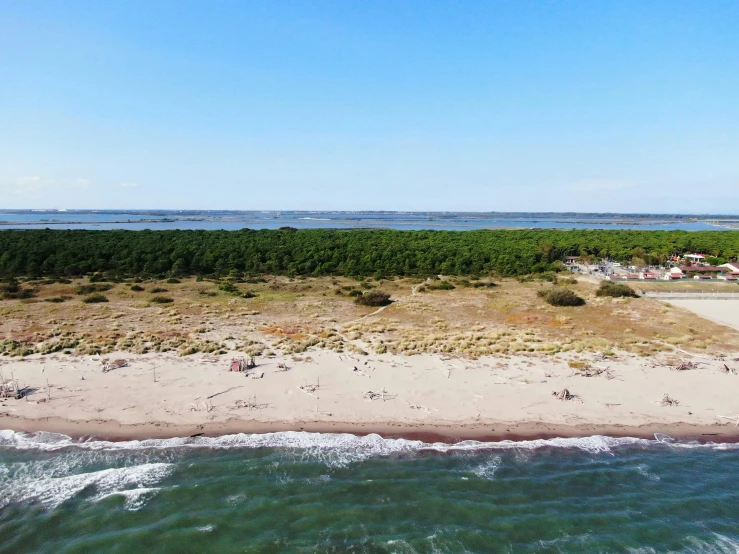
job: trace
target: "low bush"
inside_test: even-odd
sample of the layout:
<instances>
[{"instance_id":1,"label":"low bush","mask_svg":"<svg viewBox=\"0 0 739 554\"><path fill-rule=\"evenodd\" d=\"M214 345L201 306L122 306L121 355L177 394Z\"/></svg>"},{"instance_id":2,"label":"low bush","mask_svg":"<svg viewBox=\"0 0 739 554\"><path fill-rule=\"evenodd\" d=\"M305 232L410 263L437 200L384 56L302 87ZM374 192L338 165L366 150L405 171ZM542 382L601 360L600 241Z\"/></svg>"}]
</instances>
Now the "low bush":
<instances>
[{"instance_id":1,"label":"low bush","mask_svg":"<svg viewBox=\"0 0 739 554\"><path fill-rule=\"evenodd\" d=\"M238 288L233 282L229 281L224 281L218 285L218 289L225 292L232 294L239 294L240 292Z\"/></svg>"},{"instance_id":2,"label":"low bush","mask_svg":"<svg viewBox=\"0 0 739 554\"><path fill-rule=\"evenodd\" d=\"M247 299L254 298L258 296L259 295L251 291L248 291L241 295L241 297Z\"/></svg>"},{"instance_id":3,"label":"low bush","mask_svg":"<svg viewBox=\"0 0 739 554\"><path fill-rule=\"evenodd\" d=\"M568 307L573 306L580 306L585 304L585 300L580 297L572 291L568 289L557 288L553 288L545 291L538 291L538 295L551 305L556 306L564 306Z\"/></svg>"},{"instance_id":4,"label":"low bush","mask_svg":"<svg viewBox=\"0 0 739 554\"><path fill-rule=\"evenodd\" d=\"M355 299L355 302L360 305L379 307L388 305L393 302L390 299L390 295L381 291L374 290L365 293Z\"/></svg>"},{"instance_id":5,"label":"low bush","mask_svg":"<svg viewBox=\"0 0 739 554\"><path fill-rule=\"evenodd\" d=\"M497 286L497 284L493 282L485 282L479 281L472 284L472 286L476 288L484 288L482 287L492 288Z\"/></svg>"},{"instance_id":6,"label":"low bush","mask_svg":"<svg viewBox=\"0 0 739 554\"><path fill-rule=\"evenodd\" d=\"M100 303L109 302L108 298L104 295L99 293L94 293L82 299L83 302L88 303Z\"/></svg>"},{"instance_id":7,"label":"low bush","mask_svg":"<svg viewBox=\"0 0 739 554\"><path fill-rule=\"evenodd\" d=\"M160 296L156 296L151 299L151 302L161 304L173 303L173 299L168 297Z\"/></svg>"},{"instance_id":8,"label":"low bush","mask_svg":"<svg viewBox=\"0 0 739 554\"><path fill-rule=\"evenodd\" d=\"M113 288L113 286L109 284L92 284L88 285L80 285L76 291L76 294L81 295L85 295L94 293L98 293L107 291Z\"/></svg>"},{"instance_id":9,"label":"low bush","mask_svg":"<svg viewBox=\"0 0 739 554\"><path fill-rule=\"evenodd\" d=\"M146 290L142 287L138 285L132 285L130 288L131 291L136 292L142 292Z\"/></svg>"},{"instance_id":10,"label":"low bush","mask_svg":"<svg viewBox=\"0 0 739 554\"><path fill-rule=\"evenodd\" d=\"M170 278L165 281L169 284L178 284L182 282L178 279L174 278Z\"/></svg>"},{"instance_id":11,"label":"low bush","mask_svg":"<svg viewBox=\"0 0 739 554\"><path fill-rule=\"evenodd\" d=\"M164 288L160 287L155 287L151 289L151 292L155 294L158 293L164 293L168 292L168 290Z\"/></svg>"},{"instance_id":12,"label":"low bush","mask_svg":"<svg viewBox=\"0 0 739 554\"><path fill-rule=\"evenodd\" d=\"M635 298L639 296L638 293L628 286L610 281L603 281L596 292L596 296L603 297L631 297Z\"/></svg>"},{"instance_id":13,"label":"low bush","mask_svg":"<svg viewBox=\"0 0 739 554\"><path fill-rule=\"evenodd\" d=\"M444 280L439 280L441 281L431 283L426 285L426 288L430 290L452 290L456 288L453 284L448 281Z\"/></svg>"},{"instance_id":14,"label":"low bush","mask_svg":"<svg viewBox=\"0 0 739 554\"><path fill-rule=\"evenodd\" d=\"M22 287L17 281L13 279L0 286L0 297L3 299L28 299L34 297L35 293L34 289Z\"/></svg>"},{"instance_id":15,"label":"low bush","mask_svg":"<svg viewBox=\"0 0 739 554\"><path fill-rule=\"evenodd\" d=\"M51 297L44 300L47 302L54 303L62 303L66 301L71 299L71 297L67 296L59 296L55 297Z\"/></svg>"},{"instance_id":16,"label":"low bush","mask_svg":"<svg viewBox=\"0 0 739 554\"><path fill-rule=\"evenodd\" d=\"M355 289L351 289L348 295L351 297L359 297L363 295L362 291Z\"/></svg>"}]
</instances>

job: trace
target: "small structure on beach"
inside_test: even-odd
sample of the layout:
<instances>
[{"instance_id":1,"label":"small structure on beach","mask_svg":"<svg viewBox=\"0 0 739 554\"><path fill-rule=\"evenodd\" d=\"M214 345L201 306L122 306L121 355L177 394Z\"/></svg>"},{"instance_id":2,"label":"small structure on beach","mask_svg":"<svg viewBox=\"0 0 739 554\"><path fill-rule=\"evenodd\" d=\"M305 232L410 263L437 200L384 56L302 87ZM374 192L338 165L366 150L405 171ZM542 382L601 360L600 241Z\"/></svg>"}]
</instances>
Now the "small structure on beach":
<instances>
[{"instance_id":1,"label":"small structure on beach","mask_svg":"<svg viewBox=\"0 0 739 554\"><path fill-rule=\"evenodd\" d=\"M23 391L20 387L17 379L11 379L0 382L0 399L19 399L23 397Z\"/></svg>"},{"instance_id":2,"label":"small structure on beach","mask_svg":"<svg viewBox=\"0 0 739 554\"><path fill-rule=\"evenodd\" d=\"M244 372L248 371L257 367L254 356L251 356L248 361L245 358L233 359L230 366L230 372Z\"/></svg>"}]
</instances>

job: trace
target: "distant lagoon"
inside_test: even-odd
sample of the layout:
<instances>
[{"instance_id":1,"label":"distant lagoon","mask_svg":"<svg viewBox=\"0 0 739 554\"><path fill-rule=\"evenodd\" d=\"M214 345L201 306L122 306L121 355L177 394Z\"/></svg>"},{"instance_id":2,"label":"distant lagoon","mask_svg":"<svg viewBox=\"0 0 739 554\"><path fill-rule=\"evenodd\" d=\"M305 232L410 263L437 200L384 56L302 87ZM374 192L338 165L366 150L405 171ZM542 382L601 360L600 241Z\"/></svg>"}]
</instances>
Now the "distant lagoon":
<instances>
[{"instance_id":1,"label":"distant lagoon","mask_svg":"<svg viewBox=\"0 0 739 554\"><path fill-rule=\"evenodd\" d=\"M31 229L45 228L66 229L114 229L145 230L199 229L206 230L274 229L287 226L301 229L318 228L387 228L405 230L435 229L440 230L462 230L516 228L682 230L692 231L739 228L739 216L646 214L516 213L491 212L485 213L455 212L382 212L244 211L174 211L160 210L100 211L78 210L61 211L55 210L2 210L0 214L0 228Z\"/></svg>"}]
</instances>

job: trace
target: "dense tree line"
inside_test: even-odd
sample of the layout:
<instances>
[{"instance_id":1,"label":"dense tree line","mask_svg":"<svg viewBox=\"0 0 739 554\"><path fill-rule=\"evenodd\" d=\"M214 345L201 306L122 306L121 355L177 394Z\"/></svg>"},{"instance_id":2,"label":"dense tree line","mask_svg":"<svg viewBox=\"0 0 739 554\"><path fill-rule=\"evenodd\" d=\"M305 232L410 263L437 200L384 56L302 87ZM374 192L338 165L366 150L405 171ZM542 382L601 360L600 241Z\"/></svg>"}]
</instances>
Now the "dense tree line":
<instances>
[{"instance_id":1,"label":"dense tree line","mask_svg":"<svg viewBox=\"0 0 739 554\"><path fill-rule=\"evenodd\" d=\"M638 258L650 263L663 262L670 254L696 251L732 259L739 257L739 232L724 231L535 230L425 231L374 230L283 229L277 230L206 231L192 230L154 231L30 230L0 230L0 277L58 277L100 273L119 276L151 275L156 276L253 274L390 276L445 274L462 275L496 272L502 275L518 275L551 270L567 255L603 257L624 261Z\"/></svg>"}]
</instances>

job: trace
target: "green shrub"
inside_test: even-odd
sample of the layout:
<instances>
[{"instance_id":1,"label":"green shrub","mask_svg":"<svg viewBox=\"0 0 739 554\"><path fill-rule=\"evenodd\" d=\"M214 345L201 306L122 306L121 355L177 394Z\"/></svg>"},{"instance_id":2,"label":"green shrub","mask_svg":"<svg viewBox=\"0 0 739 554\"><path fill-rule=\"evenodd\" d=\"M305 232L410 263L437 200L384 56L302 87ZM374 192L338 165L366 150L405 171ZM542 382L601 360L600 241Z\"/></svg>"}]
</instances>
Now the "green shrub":
<instances>
[{"instance_id":1,"label":"green shrub","mask_svg":"<svg viewBox=\"0 0 739 554\"><path fill-rule=\"evenodd\" d=\"M568 289L557 288L553 288L547 291L538 291L537 294L541 297L543 297L546 302L554 306L580 306L585 304L585 300L580 297L572 291Z\"/></svg>"},{"instance_id":2,"label":"green shrub","mask_svg":"<svg viewBox=\"0 0 739 554\"><path fill-rule=\"evenodd\" d=\"M80 285L76 291L76 294L81 295L85 295L94 293L98 293L107 291L113 288L113 286L109 284L92 284L88 285Z\"/></svg>"},{"instance_id":3,"label":"green shrub","mask_svg":"<svg viewBox=\"0 0 739 554\"><path fill-rule=\"evenodd\" d=\"M363 295L362 291L361 291L357 289L351 289L348 295L351 297L359 297Z\"/></svg>"},{"instance_id":4,"label":"green shrub","mask_svg":"<svg viewBox=\"0 0 739 554\"><path fill-rule=\"evenodd\" d=\"M218 289L225 292L232 294L239 294L240 292L238 288L233 282L229 281L224 281L218 285Z\"/></svg>"},{"instance_id":5,"label":"green shrub","mask_svg":"<svg viewBox=\"0 0 739 554\"><path fill-rule=\"evenodd\" d=\"M247 299L254 298L258 296L259 295L251 291L248 291L241 295L241 297Z\"/></svg>"},{"instance_id":6,"label":"green shrub","mask_svg":"<svg viewBox=\"0 0 739 554\"><path fill-rule=\"evenodd\" d=\"M0 296L4 299L28 299L34 297L35 293L34 289L21 287L17 280L13 279L0 286Z\"/></svg>"},{"instance_id":7,"label":"green shrub","mask_svg":"<svg viewBox=\"0 0 739 554\"><path fill-rule=\"evenodd\" d=\"M597 296L602 297L639 297L638 293L628 286L610 281L603 281L596 293Z\"/></svg>"},{"instance_id":8,"label":"green shrub","mask_svg":"<svg viewBox=\"0 0 739 554\"><path fill-rule=\"evenodd\" d=\"M156 296L151 299L151 302L156 303L163 304L172 303L173 299L168 297L160 296Z\"/></svg>"},{"instance_id":9,"label":"green shrub","mask_svg":"<svg viewBox=\"0 0 739 554\"><path fill-rule=\"evenodd\" d=\"M355 302L360 305L377 307L389 305L392 301L390 299L390 295L381 291L374 290L365 293L355 299Z\"/></svg>"},{"instance_id":10,"label":"green shrub","mask_svg":"<svg viewBox=\"0 0 739 554\"><path fill-rule=\"evenodd\" d=\"M59 296L55 297L51 297L44 300L47 302L54 303L62 303L66 301L71 299L71 297L67 296Z\"/></svg>"},{"instance_id":11,"label":"green shrub","mask_svg":"<svg viewBox=\"0 0 739 554\"><path fill-rule=\"evenodd\" d=\"M707 257L706 259L705 257L705 262L713 266L719 266L724 264L727 263L727 259L722 257Z\"/></svg>"},{"instance_id":12,"label":"green shrub","mask_svg":"<svg viewBox=\"0 0 739 554\"><path fill-rule=\"evenodd\" d=\"M107 297L102 294L98 293L94 293L82 299L83 302L88 303L103 303L109 301Z\"/></svg>"},{"instance_id":13,"label":"green shrub","mask_svg":"<svg viewBox=\"0 0 739 554\"><path fill-rule=\"evenodd\" d=\"M169 284L178 284L182 282L178 279L174 278L170 278L165 281Z\"/></svg>"},{"instance_id":14,"label":"green shrub","mask_svg":"<svg viewBox=\"0 0 739 554\"><path fill-rule=\"evenodd\" d=\"M151 289L151 292L155 294L158 293L164 293L168 292L168 290L164 288L159 287L155 287Z\"/></svg>"},{"instance_id":15,"label":"green shrub","mask_svg":"<svg viewBox=\"0 0 739 554\"><path fill-rule=\"evenodd\" d=\"M146 290L142 287L138 285L132 285L130 288L131 291L136 292L142 292Z\"/></svg>"},{"instance_id":16,"label":"green shrub","mask_svg":"<svg viewBox=\"0 0 739 554\"><path fill-rule=\"evenodd\" d=\"M453 284L448 281L444 280L439 280L441 281L431 283L426 285L427 288L431 290L451 290L457 288Z\"/></svg>"}]
</instances>

